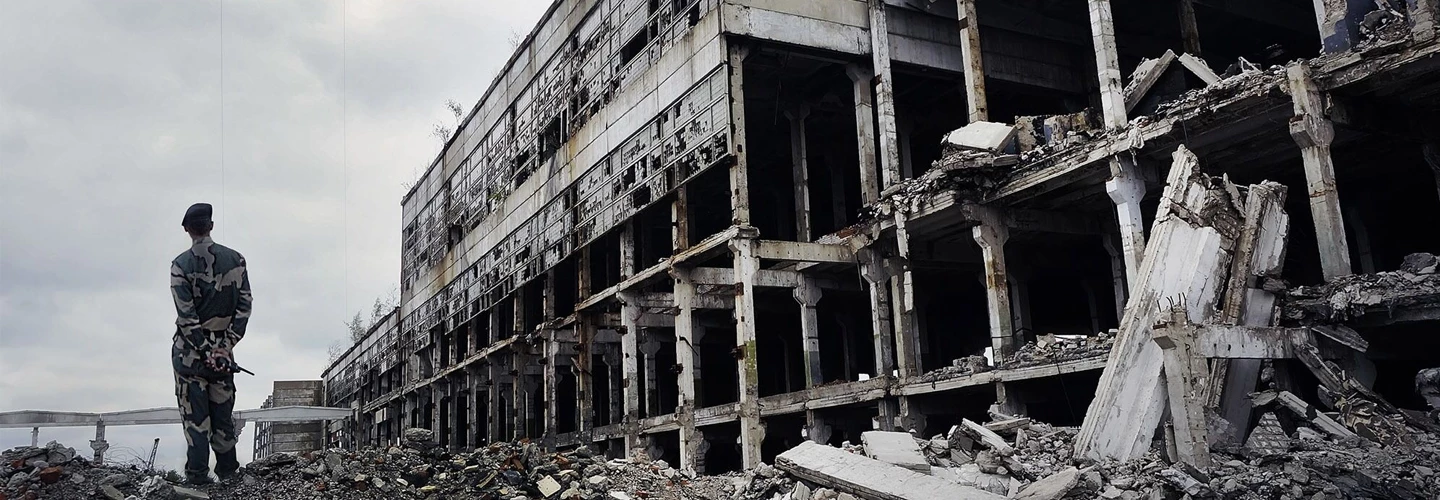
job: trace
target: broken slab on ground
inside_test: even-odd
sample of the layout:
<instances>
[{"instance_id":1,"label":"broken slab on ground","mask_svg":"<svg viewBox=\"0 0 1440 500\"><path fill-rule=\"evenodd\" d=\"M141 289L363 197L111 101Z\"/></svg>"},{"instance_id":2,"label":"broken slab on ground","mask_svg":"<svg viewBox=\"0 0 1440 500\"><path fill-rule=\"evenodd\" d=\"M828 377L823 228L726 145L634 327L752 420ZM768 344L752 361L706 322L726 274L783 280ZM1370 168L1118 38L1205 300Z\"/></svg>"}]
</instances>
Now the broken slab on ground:
<instances>
[{"instance_id":1,"label":"broken slab on ground","mask_svg":"<svg viewBox=\"0 0 1440 500\"><path fill-rule=\"evenodd\" d=\"M805 480L843 491L851 492L876 500L999 500L1003 496L964 486L835 448L807 441L776 457L776 467Z\"/></svg>"},{"instance_id":2,"label":"broken slab on ground","mask_svg":"<svg viewBox=\"0 0 1440 500\"><path fill-rule=\"evenodd\" d=\"M861 436L866 456L888 463L906 468L919 473L926 474L930 473L930 465L920 450L915 438L904 432L878 431L866 431Z\"/></svg>"}]
</instances>

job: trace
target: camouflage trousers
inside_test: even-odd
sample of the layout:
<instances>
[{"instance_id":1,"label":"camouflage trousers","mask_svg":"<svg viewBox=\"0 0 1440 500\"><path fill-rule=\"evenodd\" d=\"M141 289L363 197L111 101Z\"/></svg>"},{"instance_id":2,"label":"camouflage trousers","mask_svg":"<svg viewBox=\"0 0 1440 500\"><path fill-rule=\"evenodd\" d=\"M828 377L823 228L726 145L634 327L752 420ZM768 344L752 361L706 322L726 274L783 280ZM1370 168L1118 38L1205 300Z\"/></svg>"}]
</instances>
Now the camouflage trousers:
<instances>
[{"instance_id":1,"label":"camouflage trousers","mask_svg":"<svg viewBox=\"0 0 1440 500\"><path fill-rule=\"evenodd\" d=\"M185 472L189 475L208 475L209 454L212 448L216 455L216 473L223 476L233 473L239 468L236 451L237 431L233 416L236 389L233 374L209 376L199 374L187 375L176 371L176 393L182 418L187 447L187 457Z\"/></svg>"}]
</instances>

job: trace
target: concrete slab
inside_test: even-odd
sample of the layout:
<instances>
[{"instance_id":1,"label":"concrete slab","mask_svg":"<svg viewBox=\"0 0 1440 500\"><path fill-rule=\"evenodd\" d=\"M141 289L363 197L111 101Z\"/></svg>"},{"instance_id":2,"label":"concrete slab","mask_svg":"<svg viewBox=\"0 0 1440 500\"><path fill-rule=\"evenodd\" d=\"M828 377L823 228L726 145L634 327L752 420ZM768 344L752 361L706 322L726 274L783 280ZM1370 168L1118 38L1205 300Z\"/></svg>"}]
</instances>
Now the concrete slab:
<instances>
[{"instance_id":1,"label":"concrete slab","mask_svg":"<svg viewBox=\"0 0 1440 500\"><path fill-rule=\"evenodd\" d=\"M944 479L917 473L907 469L839 449L807 441L775 457L776 467L804 480L829 488L850 492L875 500L1002 500L1004 496L952 483Z\"/></svg>"},{"instance_id":2,"label":"concrete slab","mask_svg":"<svg viewBox=\"0 0 1440 500\"><path fill-rule=\"evenodd\" d=\"M950 133L946 139L952 145L963 148L996 153L1001 152L1006 149L1015 138L1016 130L1015 125L991 122L972 122Z\"/></svg>"},{"instance_id":3,"label":"concrete slab","mask_svg":"<svg viewBox=\"0 0 1440 500\"><path fill-rule=\"evenodd\" d=\"M1063 497L1078 484L1082 472L1073 466L1062 471L1035 482L1022 488L1015 497L1015 500L1056 500Z\"/></svg>"},{"instance_id":4,"label":"concrete slab","mask_svg":"<svg viewBox=\"0 0 1440 500\"><path fill-rule=\"evenodd\" d=\"M896 465L924 474L929 474L931 470L930 465L912 436L904 432L869 431L862 433L861 439L867 456L888 463Z\"/></svg>"}]
</instances>

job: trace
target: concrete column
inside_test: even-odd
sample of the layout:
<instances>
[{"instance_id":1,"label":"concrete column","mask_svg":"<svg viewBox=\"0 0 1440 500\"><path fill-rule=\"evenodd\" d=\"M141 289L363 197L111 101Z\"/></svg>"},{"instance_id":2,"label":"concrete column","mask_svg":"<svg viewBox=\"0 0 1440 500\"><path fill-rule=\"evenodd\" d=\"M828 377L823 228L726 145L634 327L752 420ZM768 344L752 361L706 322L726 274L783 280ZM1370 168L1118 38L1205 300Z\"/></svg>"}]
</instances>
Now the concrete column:
<instances>
[{"instance_id":1,"label":"concrete column","mask_svg":"<svg viewBox=\"0 0 1440 500\"><path fill-rule=\"evenodd\" d=\"M1109 256L1111 271L1117 323L1123 317L1128 295L1128 289L1126 283L1126 271L1123 247L1118 234L1110 233L1100 234L1103 246Z\"/></svg>"},{"instance_id":2,"label":"concrete column","mask_svg":"<svg viewBox=\"0 0 1440 500\"><path fill-rule=\"evenodd\" d=\"M742 465L746 470L761 465L761 444L764 438L765 430L760 420L759 401L759 376L756 323L755 290L754 278L759 266L759 260L754 254L754 240L742 237L731 240L729 244L733 253L735 277L738 288L735 298L736 338L739 367L739 413Z\"/></svg>"},{"instance_id":3,"label":"concrete column","mask_svg":"<svg viewBox=\"0 0 1440 500\"><path fill-rule=\"evenodd\" d=\"M1412 37L1416 43L1434 40L1437 35L1437 29L1440 29L1440 3L1435 0L1406 0L1407 10L1407 17L1410 22Z\"/></svg>"},{"instance_id":4,"label":"concrete column","mask_svg":"<svg viewBox=\"0 0 1440 500\"><path fill-rule=\"evenodd\" d=\"M972 227L972 236L982 250L987 298L987 306L993 355L997 363L1007 355L1013 353L1015 347L1010 300L1010 294L1004 247L1009 235L1008 228L1001 221L993 209L984 209L991 214L983 217L982 224Z\"/></svg>"},{"instance_id":5,"label":"concrete column","mask_svg":"<svg viewBox=\"0 0 1440 500\"><path fill-rule=\"evenodd\" d=\"M810 199L806 131L806 119L810 111L809 106L803 103L792 106L784 112L790 123L791 156L793 176L794 202L796 233L796 240L804 242L812 241L810 214Z\"/></svg>"},{"instance_id":6,"label":"concrete column","mask_svg":"<svg viewBox=\"0 0 1440 500\"><path fill-rule=\"evenodd\" d=\"M961 49L963 76L966 95L968 121L973 122L988 121L988 108L986 97L982 55L979 31L979 23L975 7L975 0L957 0L959 27L961 31Z\"/></svg>"},{"instance_id":7,"label":"concrete column","mask_svg":"<svg viewBox=\"0 0 1440 500\"><path fill-rule=\"evenodd\" d=\"M873 335L876 377L890 377L895 372L894 333L892 318L891 292L888 282L892 272L886 268L883 257L876 251L871 249L862 249L859 256L861 263L861 274L868 284L871 310L871 330ZM893 431L898 423L899 409L893 400L883 399L878 403L877 421L880 430Z\"/></svg>"},{"instance_id":8,"label":"concrete column","mask_svg":"<svg viewBox=\"0 0 1440 500\"><path fill-rule=\"evenodd\" d=\"M32 427L32 431L31 435L32 441L31 447L39 447L39 427Z\"/></svg>"},{"instance_id":9,"label":"concrete column","mask_svg":"<svg viewBox=\"0 0 1440 500\"><path fill-rule=\"evenodd\" d=\"M608 413L612 424L624 424L625 410L624 404L625 396L625 384L621 348L613 342L604 346L603 360L606 365L608 385L606 389L609 396L609 404Z\"/></svg>"},{"instance_id":10,"label":"concrete column","mask_svg":"<svg viewBox=\"0 0 1440 500\"><path fill-rule=\"evenodd\" d=\"M1118 64L1118 49L1116 44L1110 0L1088 0L1093 45L1095 52L1101 97L1101 106L1106 129L1123 128L1128 122L1122 93L1123 83Z\"/></svg>"},{"instance_id":11,"label":"concrete column","mask_svg":"<svg viewBox=\"0 0 1440 500\"><path fill-rule=\"evenodd\" d=\"M1352 273L1346 235L1334 178L1334 169L1330 148L1334 135L1333 123L1324 114L1324 98L1312 79L1308 65L1303 62L1291 64L1287 69L1287 82L1293 99L1295 115L1289 123L1290 133L1301 149L1312 215L1314 220L1324 278L1328 281Z\"/></svg>"},{"instance_id":12,"label":"concrete column","mask_svg":"<svg viewBox=\"0 0 1440 500\"><path fill-rule=\"evenodd\" d=\"M632 457L640 445L638 430L638 421L640 417L642 400L639 381L639 338L640 334L639 320L642 310L638 305L638 296L632 292L621 292L618 296L621 302L621 363L623 375L623 423L626 430L625 441L625 457Z\"/></svg>"},{"instance_id":13,"label":"concrete column","mask_svg":"<svg viewBox=\"0 0 1440 500\"><path fill-rule=\"evenodd\" d=\"M1188 53L1197 57L1201 56L1201 48L1199 38L1198 26L1196 20L1194 9L1193 0L1179 0L1179 8L1180 28L1182 41L1184 52Z\"/></svg>"},{"instance_id":14,"label":"concrete column","mask_svg":"<svg viewBox=\"0 0 1440 500\"><path fill-rule=\"evenodd\" d=\"M577 434L579 443L586 443L590 442L594 425L594 401L595 393L593 374L593 348L596 330L594 319L590 314L581 312L578 316L577 328L578 340L578 352L572 370L576 378L577 405L576 410L578 414Z\"/></svg>"},{"instance_id":15,"label":"concrete column","mask_svg":"<svg viewBox=\"0 0 1440 500\"><path fill-rule=\"evenodd\" d=\"M882 163L882 186L887 188L903 180L900 175L900 163L894 94L894 86L891 65L888 24L884 0L868 0L873 64L876 79L875 96Z\"/></svg>"},{"instance_id":16,"label":"concrete column","mask_svg":"<svg viewBox=\"0 0 1440 500\"><path fill-rule=\"evenodd\" d=\"M897 248L899 256L896 260L897 272L891 281L893 302L895 307L896 346L895 351L898 376L904 378L919 375L921 370L915 302L915 294L913 284L914 277L909 263L910 251L907 222L908 214L899 212L895 213Z\"/></svg>"},{"instance_id":17,"label":"concrete column","mask_svg":"<svg viewBox=\"0 0 1440 500\"><path fill-rule=\"evenodd\" d=\"M813 278L806 276L801 279L800 286L793 289L792 293L800 308L801 332L801 343L806 377L805 384L807 388L819 386L823 381L819 348L819 341L817 305L821 297L821 290L816 284Z\"/></svg>"},{"instance_id":18,"label":"concrete column","mask_svg":"<svg viewBox=\"0 0 1440 500\"><path fill-rule=\"evenodd\" d=\"M543 426L545 430L544 443L547 450L554 450L557 432L558 412L558 388L559 378L557 364L560 354L560 340L555 329L548 328L548 323L556 318L556 272L552 269L546 273L544 280L544 295L542 307L543 319L547 324L544 333L542 376L545 407Z\"/></svg>"},{"instance_id":19,"label":"concrete column","mask_svg":"<svg viewBox=\"0 0 1440 500\"><path fill-rule=\"evenodd\" d=\"M689 234L688 191L688 185L681 185L675 191L676 198L671 202L672 234L672 251L677 253L690 247Z\"/></svg>"},{"instance_id":20,"label":"concrete column","mask_svg":"<svg viewBox=\"0 0 1440 500\"><path fill-rule=\"evenodd\" d=\"M640 349L643 356L644 364L643 368L645 380L643 395L644 399L642 403L643 417L652 417L664 413L659 408L659 397L657 361L657 356L661 344L653 332L647 329L641 329L642 335Z\"/></svg>"},{"instance_id":21,"label":"concrete column","mask_svg":"<svg viewBox=\"0 0 1440 500\"><path fill-rule=\"evenodd\" d=\"M1334 53L1345 52L1353 48L1360 40L1360 26L1366 14L1375 9L1375 2L1371 0L1314 0L1314 7L1323 53Z\"/></svg>"},{"instance_id":22,"label":"concrete column","mask_svg":"<svg viewBox=\"0 0 1440 500\"><path fill-rule=\"evenodd\" d=\"M1016 270L1007 272L1008 284L1011 296L1012 316L1012 323L1016 328L1016 342L1023 342L1022 332L1030 332L1034 335L1029 292L1029 282L1032 272Z\"/></svg>"},{"instance_id":23,"label":"concrete column","mask_svg":"<svg viewBox=\"0 0 1440 500\"><path fill-rule=\"evenodd\" d=\"M872 69L849 63L846 67L847 75L852 79L858 149L858 163L860 174L861 197L863 204L868 205L879 202L880 185L876 155L872 83L874 76Z\"/></svg>"},{"instance_id":24,"label":"concrete column","mask_svg":"<svg viewBox=\"0 0 1440 500\"><path fill-rule=\"evenodd\" d=\"M678 393L678 404L676 411L680 439L678 468L683 471L694 473L696 460L703 437L697 429L694 419L697 370L697 360L694 331L695 327L693 307L695 288L688 269L682 268L672 268L670 273L674 281L674 302L678 312L675 318L676 358L679 372L677 377Z\"/></svg>"},{"instance_id":25,"label":"concrete column","mask_svg":"<svg viewBox=\"0 0 1440 500\"><path fill-rule=\"evenodd\" d=\"M1144 224L1140 204L1146 193L1146 187L1135 163L1131 159L1115 156L1110 159L1110 164L1112 177L1106 182L1106 190L1115 206L1125 264L1126 276L1131 278L1138 277L1144 254L1145 242Z\"/></svg>"},{"instance_id":26,"label":"concrete column","mask_svg":"<svg viewBox=\"0 0 1440 500\"><path fill-rule=\"evenodd\" d=\"M105 437L105 429L106 425L103 420L98 420L96 426L96 438L89 443L94 453L93 460L95 465L104 465L104 453L108 450L109 445Z\"/></svg>"},{"instance_id":27,"label":"concrete column","mask_svg":"<svg viewBox=\"0 0 1440 500\"><path fill-rule=\"evenodd\" d=\"M744 46L730 45L728 49L729 75L729 89L731 112L731 138L735 161L730 168L731 205L733 217L732 223L736 225L750 225L750 208L748 186L748 153L745 148L747 136L745 114L744 61L749 53L749 48Z\"/></svg>"}]
</instances>

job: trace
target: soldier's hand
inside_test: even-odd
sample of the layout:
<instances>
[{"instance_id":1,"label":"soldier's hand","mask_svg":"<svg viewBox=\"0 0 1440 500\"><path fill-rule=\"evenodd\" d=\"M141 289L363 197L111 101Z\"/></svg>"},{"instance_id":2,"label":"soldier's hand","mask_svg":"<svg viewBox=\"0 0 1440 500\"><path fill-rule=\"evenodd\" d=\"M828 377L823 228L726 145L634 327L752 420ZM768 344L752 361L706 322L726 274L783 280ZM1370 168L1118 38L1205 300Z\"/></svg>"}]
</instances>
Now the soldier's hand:
<instances>
[{"instance_id":1,"label":"soldier's hand","mask_svg":"<svg viewBox=\"0 0 1440 500\"><path fill-rule=\"evenodd\" d=\"M211 350L206 359L206 363L212 370L229 373L234 371L234 364L232 356L228 349L220 348L216 348Z\"/></svg>"}]
</instances>

